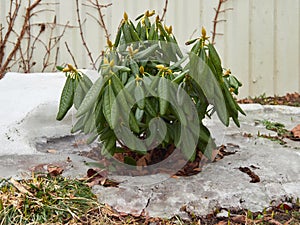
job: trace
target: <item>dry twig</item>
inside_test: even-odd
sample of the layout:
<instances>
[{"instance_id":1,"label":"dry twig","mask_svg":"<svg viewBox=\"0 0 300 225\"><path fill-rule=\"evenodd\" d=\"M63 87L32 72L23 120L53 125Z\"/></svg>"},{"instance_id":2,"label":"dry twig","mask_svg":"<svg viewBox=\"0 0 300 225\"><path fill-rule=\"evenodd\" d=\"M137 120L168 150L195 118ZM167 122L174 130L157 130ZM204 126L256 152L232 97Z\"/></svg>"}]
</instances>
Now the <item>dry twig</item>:
<instances>
[{"instance_id":1,"label":"dry twig","mask_svg":"<svg viewBox=\"0 0 300 225\"><path fill-rule=\"evenodd\" d=\"M18 50L19 49L23 38L29 25L29 21L32 15L32 12L34 8L38 6L41 1L42 0L36 0L36 1L26 8L26 11L22 28L16 42L14 47L10 53L7 58L1 66L0 71L0 79L2 79L8 67L10 62L15 55ZM11 29L10 33L13 29L12 27Z\"/></svg>"},{"instance_id":2,"label":"dry twig","mask_svg":"<svg viewBox=\"0 0 300 225\"><path fill-rule=\"evenodd\" d=\"M10 36L13 30L13 27L15 23L16 18L20 8L20 2L17 0L14 3L13 0L10 0L10 6L7 18L8 26L7 31L5 34L4 38L3 39L3 34L2 32L4 28L1 23L0 26L0 68L2 68L2 64L4 60L4 51L7 44ZM1 73L0 75L0 80L1 78ZM14 9L13 10L13 6L14 4Z\"/></svg>"},{"instance_id":3,"label":"dry twig","mask_svg":"<svg viewBox=\"0 0 300 225\"><path fill-rule=\"evenodd\" d=\"M217 24L220 22L226 22L226 20L219 20L218 18L220 13L225 13L226 11L233 10L233 8L229 8L222 10L221 11L222 4L228 1L229 0L219 0L218 7L213 9L216 11L215 16L213 22L212 40L213 45L215 42L216 35L223 35L219 33L217 33L216 29L217 31Z\"/></svg>"},{"instance_id":4,"label":"dry twig","mask_svg":"<svg viewBox=\"0 0 300 225\"><path fill-rule=\"evenodd\" d=\"M165 0L165 5L163 9L163 13L161 18L160 21L163 21L167 11L168 5L168 0Z\"/></svg>"},{"instance_id":5,"label":"dry twig","mask_svg":"<svg viewBox=\"0 0 300 225\"><path fill-rule=\"evenodd\" d=\"M88 0L93 7L95 9L96 9L99 15L99 19L96 19L93 15L89 14L91 17L95 19L100 26L104 30L106 39L109 39L110 35L107 28L106 24L104 20L104 16L105 16L102 11L103 8L106 8L112 5L112 3L110 3L106 5L101 5L98 0L95 0L95 2L91 1L93 0ZM88 6L87 4L86 6Z\"/></svg>"},{"instance_id":6,"label":"dry twig","mask_svg":"<svg viewBox=\"0 0 300 225\"><path fill-rule=\"evenodd\" d=\"M90 59L93 69L97 69L96 68L95 62L92 56L92 54L88 47L86 42L85 39L82 26L81 17L80 18L79 4L78 0L76 0L76 11L78 26L79 24L80 35L82 42L83 45L87 52L88 56Z\"/></svg>"},{"instance_id":7,"label":"dry twig","mask_svg":"<svg viewBox=\"0 0 300 225\"><path fill-rule=\"evenodd\" d=\"M75 58L70 49L66 41L65 43L65 47L66 45L67 50L71 57L74 65L77 69L78 68Z\"/></svg>"},{"instance_id":8,"label":"dry twig","mask_svg":"<svg viewBox=\"0 0 300 225\"><path fill-rule=\"evenodd\" d=\"M67 22L62 31L58 36L54 36L53 34L55 30L57 24L56 21L56 17L55 15L54 20L52 26L50 26L51 31L50 34L47 45L45 45L45 48L46 52L43 59L43 67L42 72L44 72L48 66L53 65L54 65L54 69L57 62L57 61L59 49L58 45L60 41L64 35L68 27L68 23L70 22ZM50 58L52 50L54 50L56 47L56 52L55 56L54 61L53 63L50 63Z\"/></svg>"}]
</instances>

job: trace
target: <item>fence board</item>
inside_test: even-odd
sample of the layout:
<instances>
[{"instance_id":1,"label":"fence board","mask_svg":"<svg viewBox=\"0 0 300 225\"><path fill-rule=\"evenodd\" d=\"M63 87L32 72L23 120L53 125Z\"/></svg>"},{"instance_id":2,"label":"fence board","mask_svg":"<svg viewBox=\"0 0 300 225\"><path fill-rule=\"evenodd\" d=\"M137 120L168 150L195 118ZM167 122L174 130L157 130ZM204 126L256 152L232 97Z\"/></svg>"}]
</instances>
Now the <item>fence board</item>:
<instances>
[{"instance_id":1,"label":"fence board","mask_svg":"<svg viewBox=\"0 0 300 225\"><path fill-rule=\"evenodd\" d=\"M276 78L275 76L274 82L276 85L276 93L282 94L291 89L297 90L299 86L300 79L299 60L299 34L300 30L299 21L300 21L299 14L300 14L299 1L296 5L294 1L281 1L277 0L277 10L276 8L277 20L275 25L276 27L276 43L274 47L276 51L276 61L274 66L276 70L275 72ZM288 18L289 22L288 24L285 18Z\"/></svg>"},{"instance_id":2,"label":"fence board","mask_svg":"<svg viewBox=\"0 0 300 225\"><path fill-rule=\"evenodd\" d=\"M294 0L242 0L229 0L223 5L223 9L232 7L234 9L220 15L219 19L223 19L227 21L218 23L217 32L225 34L216 38L216 46L222 57L224 67L228 68L245 84L241 90L241 96L256 96L263 93L270 94L284 94L288 92L300 91L300 0ZM219 0L169 0L169 6L165 21L169 25L173 25L174 33L182 47L189 38L200 36L202 26L206 27L208 34L212 29L212 22L215 13L213 8L217 6ZM33 17L32 23L44 23L51 22L56 14L57 25L54 35L59 37L67 21L72 28L68 28L59 44L59 54L57 59L59 63L73 62L65 46L65 42L67 42L80 67L91 67L87 52L83 47L78 28L75 1L43 0L42 3L60 3L56 5L48 5L46 9L53 9L53 12L45 12ZM113 2L112 6L103 10L109 32L113 38L125 10L132 19L148 9L155 9L158 15L162 15L164 1L145 0L141 1L125 0L121 1L99 0L103 4ZM86 40L94 59L96 59L100 52L105 48L106 42L102 28L88 14L99 17L96 11L81 4L88 4L88 0L79 0L81 17ZM34 55L34 59L40 62L33 68L36 72L41 71L45 45L36 45L37 50ZM0 22L6 27L6 17L10 1L0 1ZM49 26L41 37L45 39L49 38ZM20 27L23 19L21 16L17 21L17 31ZM11 70L18 71L20 66L16 64ZM23 0L22 14L27 3ZM55 61L55 55L51 54L51 61ZM36 32L39 27L35 27L31 32ZM11 41L15 41L16 37L14 34ZM6 50L11 49L13 45L9 45ZM46 69L51 70L54 64Z\"/></svg>"}]
</instances>

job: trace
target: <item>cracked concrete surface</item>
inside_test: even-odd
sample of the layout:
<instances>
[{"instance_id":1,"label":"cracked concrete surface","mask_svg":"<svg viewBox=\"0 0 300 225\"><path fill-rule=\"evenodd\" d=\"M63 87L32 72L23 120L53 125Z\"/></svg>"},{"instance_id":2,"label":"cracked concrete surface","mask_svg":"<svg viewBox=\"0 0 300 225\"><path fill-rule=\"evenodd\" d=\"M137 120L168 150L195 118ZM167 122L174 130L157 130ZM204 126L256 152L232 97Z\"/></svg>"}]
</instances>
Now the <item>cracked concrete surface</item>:
<instances>
[{"instance_id":1,"label":"cracked concrete surface","mask_svg":"<svg viewBox=\"0 0 300 225\"><path fill-rule=\"evenodd\" d=\"M258 130L261 134L271 134L273 131L266 130L263 125L257 122L266 119L279 122L286 124L287 129L291 129L300 122L300 108L281 106L243 105L248 117L241 117L241 128L239 129L232 125L225 130L215 117L214 119L206 122L213 132L218 144L232 143L239 146L235 154L227 156L218 162L209 164L204 167L202 172L191 177L170 178L158 183L151 185L143 185L142 180L138 185L135 177L122 178L123 181L119 187L125 192L119 192L118 188L104 188L96 186L93 189L98 196L100 202L104 202L123 212L132 213L141 212L142 207L136 208L129 203L131 202L141 198L143 203L147 197L149 202L144 211L151 216L168 217L172 217L178 215L184 216L186 212L198 215L205 215L211 212L218 207L231 208L246 208L253 211L258 211L262 210L269 205L272 200L279 200L288 197L300 198L300 142L288 141L287 145L283 146L270 140L257 137ZM248 167L260 177L260 183L250 183L250 177L238 169L240 167ZM135 193L134 198L124 193L129 191ZM243 133L248 133L253 134L253 137L245 137ZM147 177L144 177L144 183L147 183ZM143 189L143 193L135 190ZM134 181L137 186L131 186ZM153 194L149 198L149 192ZM183 207L186 211L182 211Z\"/></svg>"},{"instance_id":2,"label":"cracked concrete surface","mask_svg":"<svg viewBox=\"0 0 300 225\"><path fill-rule=\"evenodd\" d=\"M285 124L288 130L300 123L300 108L281 106L242 105L248 117L241 116L241 128L237 128L232 123L228 129L221 125L216 117L205 122L210 129L218 145L224 144L229 146L235 154L227 156L218 162L205 165L202 172L196 175L189 177L171 178L167 175L161 174L139 177L116 176L111 178L121 182L118 188L110 187L94 186L93 190L97 195L100 202L109 204L118 211L135 214L145 213L151 216L170 217L177 215L184 217L189 213L204 215L219 207L236 207L245 208L255 211L260 210L269 205L271 200L278 200L285 197L300 197L300 143L288 139L285 146L269 140L257 137L257 133L274 135L274 132L265 129L259 121L266 119ZM51 138L68 136L73 120L72 114L69 114L68 119L61 122L55 121L59 97L65 78L60 74L32 74L28 75L8 74L0 83L0 100L2 107L0 111L0 177L20 177L31 168L40 164L55 163L63 165L65 169L63 175L73 177L79 177L85 175L88 168L83 162L89 160L74 153L72 149L73 140L68 149L67 143L63 144L56 154L50 154L45 151L37 150L37 142L44 143ZM261 178L259 183L250 183L251 178L247 174L240 172L239 167L248 167ZM85 150L89 149L85 147L74 151ZM244 133L254 135L248 138ZM71 160L67 161L68 156Z\"/></svg>"}]
</instances>

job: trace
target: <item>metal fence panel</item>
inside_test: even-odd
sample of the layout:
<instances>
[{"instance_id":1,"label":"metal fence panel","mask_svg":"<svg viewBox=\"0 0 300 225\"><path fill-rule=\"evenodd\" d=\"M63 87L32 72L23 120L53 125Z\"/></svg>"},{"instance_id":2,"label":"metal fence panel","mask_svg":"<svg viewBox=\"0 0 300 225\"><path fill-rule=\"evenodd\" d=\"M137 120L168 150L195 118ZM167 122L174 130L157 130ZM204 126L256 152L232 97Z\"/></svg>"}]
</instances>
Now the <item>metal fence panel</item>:
<instances>
[{"instance_id":1,"label":"metal fence panel","mask_svg":"<svg viewBox=\"0 0 300 225\"><path fill-rule=\"evenodd\" d=\"M225 67L230 69L242 82L244 86L241 90L241 96L257 96L263 93L270 94L284 94L288 92L300 91L300 0L229 0L223 5L223 9L230 8L233 9L220 14L219 19L225 21L218 23L217 32L223 34L216 37L216 47L221 55ZM46 72L54 68L54 62L61 63L72 62L72 58L67 50L65 43L66 41L79 66L89 68L89 58L81 39L76 16L76 0L43 0L44 8L38 9L48 9L33 17L31 23L36 24L36 31L40 28L39 24L45 23L47 29L41 36L45 43L37 46L32 59L39 64L33 68L35 72L40 71L46 59L45 49L49 43L46 41L51 35L57 39L63 33L64 25L68 23L68 27L58 43L52 50L58 53L52 54L48 60L50 65L46 68ZM212 30L213 20L215 14L214 7L218 5L218 0L169 0L168 10L165 21L168 25L173 25L174 33L183 48L186 40L200 35L201 27L205 26L208 32ZM160 16L163 12L164 0L130 0L114 1L102 0L100 4L112 3L111 7L104 9L105 19L109 32L114 37L125 10L132 19L149 9L155 9ZM97 11L87 6L89 0L79 0L81 20L86 43L95 61L105 47L106 42L103 30L93 18L98 16ZM0 4L0 24L7 27L6 18L10 2L2 0ZM16 64L11 70L16 71L20 70L20 65ZM51 23L56 19L56 28L51 30ZM16 20L18 30L23 18ZM23 0L23 11L27 3ZM23 42L23 48L27 48ZM8 46L7 50L13 47Z\"/></svg>"}]
</instances>

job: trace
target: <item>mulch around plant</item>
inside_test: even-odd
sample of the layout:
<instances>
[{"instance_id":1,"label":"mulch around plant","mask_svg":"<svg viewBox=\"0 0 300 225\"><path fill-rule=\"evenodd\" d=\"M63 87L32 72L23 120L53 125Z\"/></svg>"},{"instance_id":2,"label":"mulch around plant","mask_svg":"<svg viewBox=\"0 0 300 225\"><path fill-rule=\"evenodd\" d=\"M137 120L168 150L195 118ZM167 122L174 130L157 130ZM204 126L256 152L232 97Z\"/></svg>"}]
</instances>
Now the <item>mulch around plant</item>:
<instances>
[{"instance_id":1,"label":"mulch around plant","mask_svg":"<svg viewBox=\"0 0 300 225\"><path fill-rule=\"evenodd\" d=\"M78 154L92 159L98 161L100 166L103 166L103 168L107 168L114 164L115 159L119 161L121 164L117 164L116 170L118 171L118 175L127 175L136 176L153 174L158 173L163 173L175 176L191 176L197 174L202 171L202 168L204 165L218 161L222 159L228 155L234 154L237 152L226 149L230 148L238 149L239 146L228 143L228 146L224 145L220 146L212 151L209 157L205 156L200 150L197 150L196 156L194 161L188 161L184 160L184 155L176 153L175 157L168 161L158 168L152 169L151 165L158 163L166 159L173 153L175 148L174 145L170 145L166 148L157 148L150 151L145 155L140 155L133 152L123 153L118 153L114 155L114 159L108 159L100 155L100 147L94 147L91 151L87 152L81 152ZM136 161L137 166L136 169L129 170L128 168L122 168L122 163L124 163L127 157L129 157ZM178 172L178 163L182 163L182 167Z\"/></svg>"}]
</instances>

